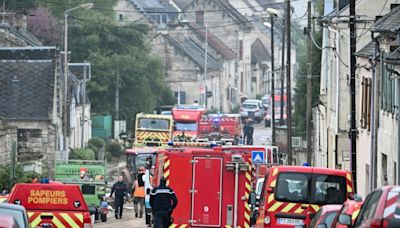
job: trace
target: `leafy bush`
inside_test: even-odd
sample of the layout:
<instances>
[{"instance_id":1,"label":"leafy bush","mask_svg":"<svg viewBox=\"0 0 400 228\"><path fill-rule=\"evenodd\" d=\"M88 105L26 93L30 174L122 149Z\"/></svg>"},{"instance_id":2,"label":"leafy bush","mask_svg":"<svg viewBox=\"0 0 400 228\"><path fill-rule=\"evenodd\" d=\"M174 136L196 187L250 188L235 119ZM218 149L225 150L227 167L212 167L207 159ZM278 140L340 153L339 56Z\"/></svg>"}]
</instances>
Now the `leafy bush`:
<instances>
[{"instance_id":1,"label":"leafy bush","mask_svg":"<svg viewBox=\"0 0 400 228\"><path fill-rule=\"evenodd\" d=\"M105 141L103 139L99 138L93 138L88 141L88 145L87 147L93 151L95 152L95 157L97 158L100 147L101 148L105 146Z\"/></svg>"},{"instance_id":2,"label":"leafy bush","mask_svg":"<svg viewBox=\"0 0 400 228\"><path fill-rule=\"evenodd\" d=\"M109 141L111 142L107 142L106 149L106 151L110 152L112 156L116 157L120 157L122 153L122 148L120 144L120 143L113 141Z\"/></svg>"},{"instance_id":3,"label":"leafy bush","mask_svg":"<svg viewBox=\"0 0 400 228\"><path fill-rule=\"evenodd\" d=\"M111 153L107 151L106 153L105 151L105 156L104 157L106 161L107 159L107 163L108 162L112 160L112 154Z\"/></svg>"},{"instance_id":4,"label":"leafy bush","mask_svg":"<svg viewBox=\"0 0 400 228\"><path fill-rule=\"evenodd\" d=\"M94 151L88 148L84 148L86 149L75 149L71 151L69 155L69 159L84 160L96 160L95 153Z\"/></svg>"},{"instance_id":5,"label":"leafy bush","mask_svg":"<svg viewBox=\"0 0 400 228\"><path fill-rule=\"evenodd\" d=\"M39 178L39 174L32 172L24 172L21 165L16 165L15 170L14 183L30 183L35 178ZM0 182L0 191L5 190L10 191L9 183L10 179L10 173L11 165L8 165L4 166L0 166L0 177L1 175Z\"/></svg>"}]
</instances>

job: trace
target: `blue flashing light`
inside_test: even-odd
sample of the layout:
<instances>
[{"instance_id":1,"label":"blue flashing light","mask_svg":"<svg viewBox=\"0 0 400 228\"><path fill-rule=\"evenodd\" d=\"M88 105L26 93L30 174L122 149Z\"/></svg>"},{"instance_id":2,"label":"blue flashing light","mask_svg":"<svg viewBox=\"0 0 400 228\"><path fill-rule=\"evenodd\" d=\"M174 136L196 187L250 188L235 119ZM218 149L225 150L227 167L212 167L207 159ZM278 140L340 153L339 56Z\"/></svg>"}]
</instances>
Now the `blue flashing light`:
<instances>
[{"instance_id":1,"label":"blue flashing light","mask_svg":"<svg viewBox=\"0 0 400 228\"><path fill-rule=\"evenodd\" d=\"M311 165L307 162L305 162L304 161L303 166L305 166L309 167Z\"/></svg>"},{"instance_id":2,"label":"blue flashing light","mask_svg":"<svg viewBox=\"0 0 400 228\"><path fill-rule=\"evenodd\" d=\"M48 184L49 182L49 178L41 178L40 181L40 183L44 184Z\"/></svg>"},{"instance_id":3,"label":"blue flashing light","mask_svg":"<svg viewBox=\"0 0 400 228\"><path fill-rule=\"evenodd\" d=\"M170 141L166 144L169 146L173 146L174 144L174 142L172 141Z\"/></svg>"}]
</instances>

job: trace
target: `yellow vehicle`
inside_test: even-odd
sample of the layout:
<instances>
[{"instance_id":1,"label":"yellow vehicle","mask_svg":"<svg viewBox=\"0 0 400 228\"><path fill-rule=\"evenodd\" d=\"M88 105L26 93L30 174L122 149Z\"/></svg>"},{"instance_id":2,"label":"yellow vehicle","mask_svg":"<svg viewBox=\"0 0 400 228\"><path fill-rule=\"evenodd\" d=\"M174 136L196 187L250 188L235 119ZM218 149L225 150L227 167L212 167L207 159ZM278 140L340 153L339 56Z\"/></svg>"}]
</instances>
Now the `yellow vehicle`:
<instances>
[{"instance_id":1,"label":"yellow vehicle","mask_svg":"<svg viewBox=\"0 0 400 228\"><path fill-rule=\"evenodd\" d=\"M172 137L173 125L173 120L172 116L168 115L148 114L139 113L136 115L135 134L135 146L161 146L166 145Z\"/></svg>"}]
</instances>

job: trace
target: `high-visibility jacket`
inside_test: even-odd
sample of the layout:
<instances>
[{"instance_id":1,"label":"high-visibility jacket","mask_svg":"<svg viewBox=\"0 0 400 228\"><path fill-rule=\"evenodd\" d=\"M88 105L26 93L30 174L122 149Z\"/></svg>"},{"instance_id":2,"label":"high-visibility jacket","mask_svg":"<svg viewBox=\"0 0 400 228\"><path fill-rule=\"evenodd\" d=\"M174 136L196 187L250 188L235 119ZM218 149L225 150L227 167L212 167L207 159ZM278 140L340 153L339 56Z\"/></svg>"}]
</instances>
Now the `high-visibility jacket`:
<instances>
[{"instance_id":1,"label":"high-visibility jacket","mask_svg":"<svg viewBox=\"0 0 400 228\"><path fill-rule=\"evenodd\" d=\"M135 180L134 187L134 197L143 197L144 199L145 195L145 187L143 186L139 186L138 182L139 181Z\"/></svg>"}]
</instances>

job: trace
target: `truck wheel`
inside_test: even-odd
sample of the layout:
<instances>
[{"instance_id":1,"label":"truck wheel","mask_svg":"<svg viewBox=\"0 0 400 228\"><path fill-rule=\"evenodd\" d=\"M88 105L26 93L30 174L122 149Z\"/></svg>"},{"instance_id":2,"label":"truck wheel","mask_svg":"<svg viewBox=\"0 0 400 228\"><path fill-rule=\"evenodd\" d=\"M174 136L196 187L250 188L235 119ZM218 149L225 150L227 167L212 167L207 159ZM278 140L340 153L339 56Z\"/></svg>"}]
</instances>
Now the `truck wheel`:
<instances>
[{"instance_id":1,"label":"truck wheel","mask_svg":"<svg viewBox=\"0 0 400 228\"><path fill-rule=\"evenodd\" d=\"M107 214L103 213L101 213L101 220L102 222L106 222L107 220Z\"/></svg>"}]
</instances>

